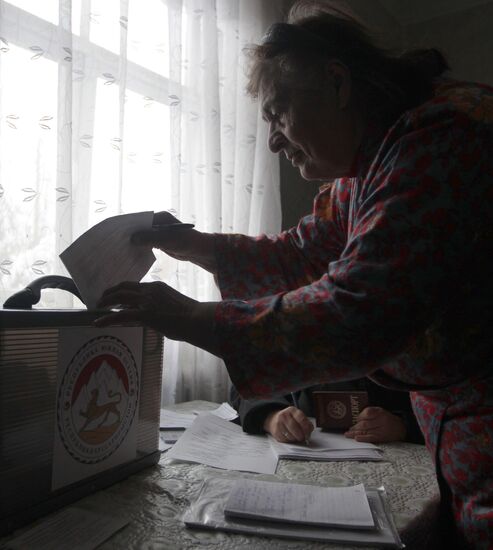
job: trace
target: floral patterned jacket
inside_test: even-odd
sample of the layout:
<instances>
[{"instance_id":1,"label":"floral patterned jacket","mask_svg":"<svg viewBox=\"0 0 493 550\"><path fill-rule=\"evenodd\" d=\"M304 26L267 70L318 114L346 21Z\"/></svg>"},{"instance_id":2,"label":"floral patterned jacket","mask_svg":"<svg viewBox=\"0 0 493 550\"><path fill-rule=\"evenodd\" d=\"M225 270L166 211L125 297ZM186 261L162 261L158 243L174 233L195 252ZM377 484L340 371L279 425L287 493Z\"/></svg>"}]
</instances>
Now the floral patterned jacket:
<instances>
[{"instance_id":1,"label":"floral patterned jacket","mask_svg":"<svg viewBox=\"0 0 493 550\"><path fill-rule=\"evenodd\" d=\"M355 164L355 175L326 185L315 199L313 213L303 218L297 227L276 236L217 235L218 280L224 301L217 308L216 329L222 343L222 352L235 386L243 397L281 395L300 387L370 375L386 385L418 389L448 386L483 371L493 345L492 301L493 137L493 89L480 85L443 81L437 86L435 97L417 108L404 113L383 136L369 136Z\"/></svg>"}]
</instances>

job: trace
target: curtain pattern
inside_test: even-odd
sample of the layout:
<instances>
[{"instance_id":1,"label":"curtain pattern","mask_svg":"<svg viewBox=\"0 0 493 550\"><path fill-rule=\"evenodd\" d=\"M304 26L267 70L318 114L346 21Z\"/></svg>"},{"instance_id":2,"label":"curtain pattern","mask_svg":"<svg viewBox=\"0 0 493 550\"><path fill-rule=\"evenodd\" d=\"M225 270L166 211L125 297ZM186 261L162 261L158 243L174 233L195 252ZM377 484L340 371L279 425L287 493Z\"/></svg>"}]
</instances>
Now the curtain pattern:
<instances>
[{"instance_id":1,"label":"curtain pattern","mask_svg":"<svg viewBox=\"0 0 493 550\"><path fill-rule=\"evenodd\" d=\"M0 3L0 295L1 301L42 274L66 274L57 255L86 229L109 216L141 210L170 210L184 222L194 222L198 229L211 232L274 233L281 229L278 161L266 148L267 126L261 121L258 106L245 96L244 46L259 39L269 24L279 16L280 3L248 0L14 0ZM227 394L228 376L219 359L184 343L165 342L163 403L193 399L224 400ZM210 275L187 263L177 262L156 251L157 260L145 280L160 280L201 301L220 298ZM46 291L39 307L81 307L79 302L61 291Z\"/></svg>"}]
</instances>

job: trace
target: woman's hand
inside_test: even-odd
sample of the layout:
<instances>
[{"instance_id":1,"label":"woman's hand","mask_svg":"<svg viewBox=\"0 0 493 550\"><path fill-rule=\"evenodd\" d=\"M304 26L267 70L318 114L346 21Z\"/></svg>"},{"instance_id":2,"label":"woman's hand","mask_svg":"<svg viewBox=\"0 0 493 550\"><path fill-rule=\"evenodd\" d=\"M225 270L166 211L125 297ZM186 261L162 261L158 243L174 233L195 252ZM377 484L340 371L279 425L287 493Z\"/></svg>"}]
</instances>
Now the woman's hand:
<instances>
[{"instance_id":1,"label":"woman's hand","mask_svg":"<svg viewBox=\"0 0 493 550\"><path fill-rule=\"evenodd\" d=\"M174 226L180 223L178 219L168 212L159 212L154 214L153 225L153 229L148 231L142 231L135 233L132 237L132 243L141 246L146 246L159 249L174 258L183 261L190 261L212 273L216 273L216 266L214 246L214 235L200 232L190 228ZM172 225L168 229L166 225Z\"/></svg>"},{"instance_id":2,"label":"woman's hand","mask_svg":"<svg viewBox=\"0 0 493 550\"><path fill-rule=\"evenodd\" d=\"M366 407L358 416L356 424L349 429L345 434L346 437L355 439L357 441L363 442L380 443L396 441L403 441L406 436L406 428L401 418L380 407Z\"/></svg>"},{"instance_id":3,"label":"woman's hand","mask_svg":"<svg viewBox=\"0 0 493 550\"><path fill-rule=\"evenodd\" d=\"M269 433L277 440L284 443L293 441L302 442L307 441L314 428L311 422L301 410L295 407L291 406L281 410L270 413L266 418L263 425L264 430Z\"/></svg>"},{"instance_id":4,"label":"woman's hand","mask_svg":"<svg viewBox=\"0 0 493 550\"><path fill-rule=\"evenodd\" d=\"M118 307L121 311L113 311L101 317L95 321L95 325L101 327L112 325L141 324L150 327L171 339L186 341L207 350L212 353L218 354L218 346L214 332L214 322L216 303L212 302L199 302L180 293L171 287L161 282L142 283L132 282L124 282L105 291L98 303L98 308Z\"/></svg>"}]
</instances>

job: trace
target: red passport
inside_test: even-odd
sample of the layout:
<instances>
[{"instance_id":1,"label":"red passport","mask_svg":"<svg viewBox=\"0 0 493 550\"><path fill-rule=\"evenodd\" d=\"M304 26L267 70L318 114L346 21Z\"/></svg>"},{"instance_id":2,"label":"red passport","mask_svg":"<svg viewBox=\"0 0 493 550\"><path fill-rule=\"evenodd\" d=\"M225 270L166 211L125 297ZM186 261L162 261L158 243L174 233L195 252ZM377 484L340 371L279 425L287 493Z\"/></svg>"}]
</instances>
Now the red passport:
<instances>
[{"instance_id":1,"label":"red passport","mask_svg":"<svg viewBox=\"0 0 493 550\"><path fill-rule=\"evenodd\" d=\"M317 426L329 430L347 430L356 423L359 413L368 406L368 394L364 391L314 391L312 395L315 403L315 410Z\"/></svg>"}]
</instances>

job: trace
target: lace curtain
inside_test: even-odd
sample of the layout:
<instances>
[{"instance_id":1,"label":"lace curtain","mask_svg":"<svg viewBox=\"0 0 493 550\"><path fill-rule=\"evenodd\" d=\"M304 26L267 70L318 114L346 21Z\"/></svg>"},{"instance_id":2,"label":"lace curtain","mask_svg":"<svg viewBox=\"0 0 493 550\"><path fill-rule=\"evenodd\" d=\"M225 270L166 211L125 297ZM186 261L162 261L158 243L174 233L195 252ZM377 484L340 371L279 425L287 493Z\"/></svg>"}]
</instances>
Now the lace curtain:
<instances>
[{"instance_id":1,"label":"lace curtain","mask_svg":"<svg viewBox=\"0 0 493 550\"><path fill-rule=\"evenodd\" d=\"M275 233L281 229L278 160L266 149L267 129L260 116L258 106L245 96L244 46L259 39L271 22L279 17L280 1L242 0L14 0L0 2L0 299L4 299L42 274L67 274L57 255L90 226L112 215L144 210L169 210L183 221L195 223L198 229L210 232ZM165 341L163 404L192 399L225 400L229 378L220 360L187 344ZM157 260L145 280L163 280L184 293L203 301L220 298L210 275L187 263L177 262L156 251ZM39 307L81 307L63 291L46 291Z\"/></svg>"}]
</instances>

